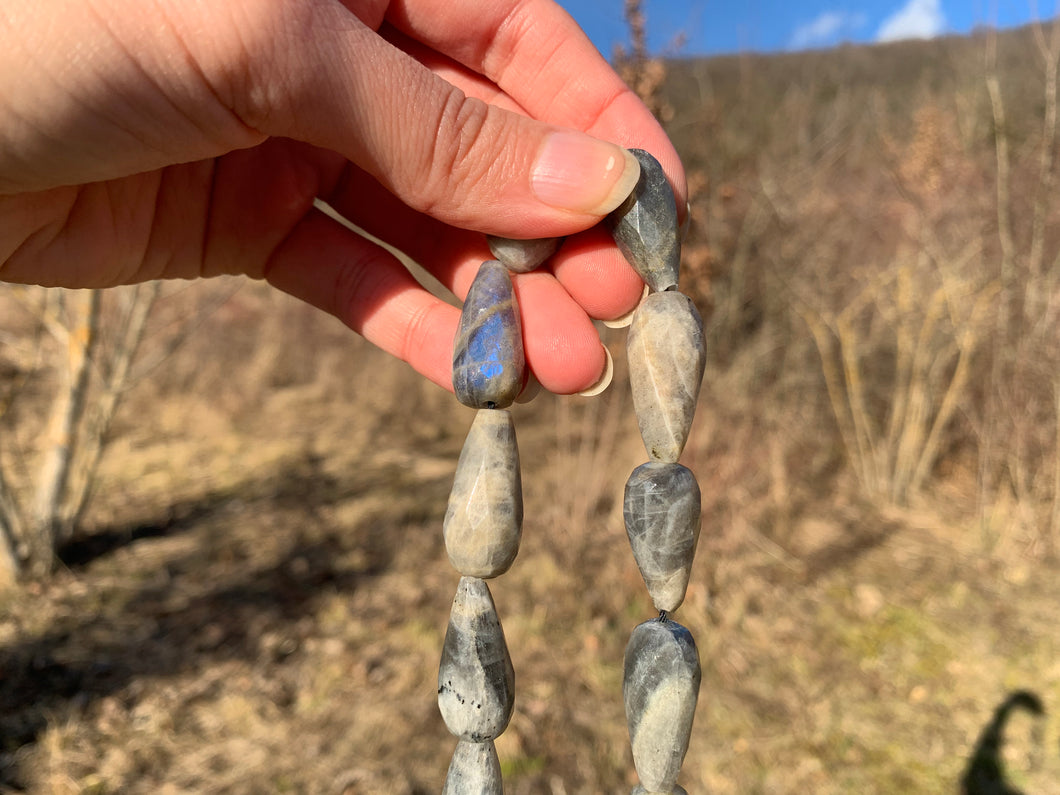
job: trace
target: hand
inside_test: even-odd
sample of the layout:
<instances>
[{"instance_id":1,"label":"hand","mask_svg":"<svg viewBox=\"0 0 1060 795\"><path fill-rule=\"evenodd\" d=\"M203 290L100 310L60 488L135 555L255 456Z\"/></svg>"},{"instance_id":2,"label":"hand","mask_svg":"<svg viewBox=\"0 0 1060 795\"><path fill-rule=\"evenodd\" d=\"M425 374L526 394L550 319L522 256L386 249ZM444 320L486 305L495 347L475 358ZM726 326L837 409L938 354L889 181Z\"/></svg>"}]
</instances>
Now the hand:
<instances>
[{"instance_id":1,"label":"hand","mask_svg":"<svg viewBox=\"0 0 1060 795\"><path fill-rule=\"evenodd\" d=\"M189 278L235 272L263 279L337 317L438 384L451 389L451 347L459 312L422 289L396 258L313 207L318 196L370 233L406 252L460 297L465 294L480 262L490 256L482 233L526 238L572 234L549 271L516 276L528 364L546 390L575 393L600 377L605 357L589 318L617 317L635 306L642 285L597 223L631 188L627 157L614 143L651 150L664 166L684 209L685 181L677 156L660 128L563 11L549 0L301 0L229 0L223 3L189 0L0 0L0 280L68 287L99 287L158 278Z\"/></svg>"}]
</instances>

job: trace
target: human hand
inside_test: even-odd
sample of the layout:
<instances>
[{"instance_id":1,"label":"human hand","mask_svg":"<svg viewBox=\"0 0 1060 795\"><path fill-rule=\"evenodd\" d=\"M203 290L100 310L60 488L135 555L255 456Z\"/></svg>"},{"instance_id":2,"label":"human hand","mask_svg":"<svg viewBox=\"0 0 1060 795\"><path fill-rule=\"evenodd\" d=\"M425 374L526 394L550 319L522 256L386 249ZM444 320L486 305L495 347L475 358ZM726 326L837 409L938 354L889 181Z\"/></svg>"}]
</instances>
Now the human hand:
<instances>
[{"instance_id":1,"label":"human hand","mask_svg":"<svg viewBox=\"0 0 1060 795\"><path fill-rule=\"evenodd\" d=\"M685 207L684 175L674 149L645 108L615 75L570 18L550 0L345 0L199 2L115 0L0 0L0 280L72 287L101 287L156 278L189 278L235 272L262 279L329 312L436 383L451 389L451 346L460 312L426 292L393 256L313 208L318 196L370 233L402 249L460 297L465 294L481 261L490 257L483 233L524 238L571 235L548 271L515 276L528 364L546 390L569 394L591 385L603 371L604 353L589 318L613 318L634 307L642 285L596 222L628 194L635 174L619 145L649 149L660 160Z\"/></svg>"}]
</instances>

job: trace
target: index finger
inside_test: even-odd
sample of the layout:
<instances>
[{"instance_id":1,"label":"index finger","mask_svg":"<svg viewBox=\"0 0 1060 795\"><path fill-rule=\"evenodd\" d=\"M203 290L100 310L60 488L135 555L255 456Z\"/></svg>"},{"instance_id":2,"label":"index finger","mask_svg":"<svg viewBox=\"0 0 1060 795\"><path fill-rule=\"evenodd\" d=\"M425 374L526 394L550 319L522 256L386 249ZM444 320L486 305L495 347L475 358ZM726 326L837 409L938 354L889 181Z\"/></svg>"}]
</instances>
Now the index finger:
<instances>
[{"instance_id":1,"label":"index finger","mask_svg":"<svg viewBox=\"0 0 1060 795\"><path fill-rule=\"evenodd\" d=\"M406 34L492 81L535 119L574 128L617 144L649 150L660 162L675 191L679 211L683 214L687 199L685 176L678 156L665 133L640 100L615 73L570 16L551 0L507 0L482 4L481 0L393 0L387 12L387 20Z\"/></svg>"}]
</instances>

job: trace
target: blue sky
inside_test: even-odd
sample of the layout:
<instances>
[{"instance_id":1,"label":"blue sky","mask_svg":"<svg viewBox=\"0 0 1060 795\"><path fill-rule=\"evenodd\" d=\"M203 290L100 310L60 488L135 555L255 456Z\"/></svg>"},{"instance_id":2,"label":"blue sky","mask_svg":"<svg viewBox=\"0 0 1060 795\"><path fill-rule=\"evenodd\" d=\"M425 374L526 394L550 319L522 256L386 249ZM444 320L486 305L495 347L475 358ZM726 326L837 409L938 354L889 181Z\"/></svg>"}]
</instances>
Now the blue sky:
<instances>
[{"instance_id":1,"label":"blue sky","mask_svg":"<svg viewBox=\"0 0 1060 795\"><path fill-rule=\"evenodd\" d=\"M1057 14L1056 0L952 0L645 0L651 50L656 53L694 55L754 51L771 52L833 46L844 41L863 43L908 38L928 38L949 33L967 33L980 24L1004 28L1020 25L1037 18L1047 18ZM559 0L606 56L610 57L615 44L628 41L622 14L623 0ZM682 35L686 39L680 47L674 45Z\"/></svg>"}]
</instances>

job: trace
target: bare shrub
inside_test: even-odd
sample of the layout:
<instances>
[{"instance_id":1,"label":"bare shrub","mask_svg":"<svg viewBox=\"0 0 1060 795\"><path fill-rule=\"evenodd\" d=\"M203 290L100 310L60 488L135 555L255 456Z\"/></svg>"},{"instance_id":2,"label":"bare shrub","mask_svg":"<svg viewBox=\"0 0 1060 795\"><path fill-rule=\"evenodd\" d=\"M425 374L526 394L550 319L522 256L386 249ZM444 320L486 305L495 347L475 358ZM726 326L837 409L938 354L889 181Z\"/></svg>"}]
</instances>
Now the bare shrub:
<instances>
[{"instance_id":1,"label":"bare shrub","mask_svg":"<svg viewBox=\"0 0 1060 795\"><path fill-rule=\"evenodd\" d=\"M710 350L719 365L736 364L742 348L763 335L785 351L761 366L760 387L792 381L792 366L818 371L820 397L801 391L801 399L821 399L833 417L836 439L866 495L888 504L914 501L942 472L971 474L979 515L986 518L995 499L1027 501L1040 528L1058 523L1057 403L1055 318L1060 213L1054 200L1059 35L1055 23L999 38L984 34L971 42L939 41L934 59L924 60L910 43L846 50L842 58L815 54L761 58L748 55L703 62L670 62L665 96L685 112L667 128L689 166L708 175L694 212L702 219L693 244L709 254Z\"/></svg>"},{"instance_id":2,"label":"bare shrub","mask_svg":"<svg viewBox=\"0 0 1060 795\"><path fill-rule=\"evenodd\" d=\"M0 449L0 571L6 585L11 585L24 572L38 577L51 573L57 544L67 539L86 509L110 427L122 395L129 385L133 360L142 339L148 317L159 288L155 282L117 291L105 298L102 291L49 291L10 287L11 295L17 296L41 331L34 335L35 344L19 383L38 376L50 381L54 391L37 447L28 453L15 449ZM19 397L19 389L8 391L6 408ZM0 419L10 419L6 410Z\"/></svg>"},{"instance_id":3,"label":"bare shrub","mask_svg":"<svg viewBox=\"0 0 1060 795\"><path fill-rule=\"evenodd\" d=\"M618 45L613 55L614 64L620 76L659 120L666 121L673 118L674 109L664 98L661 90L666 79L667 69L664 59L651 56L647 43L647 20L641 0L624 0L623 10L630 36L629 47Z\"/></svg>"}]
</instances>

